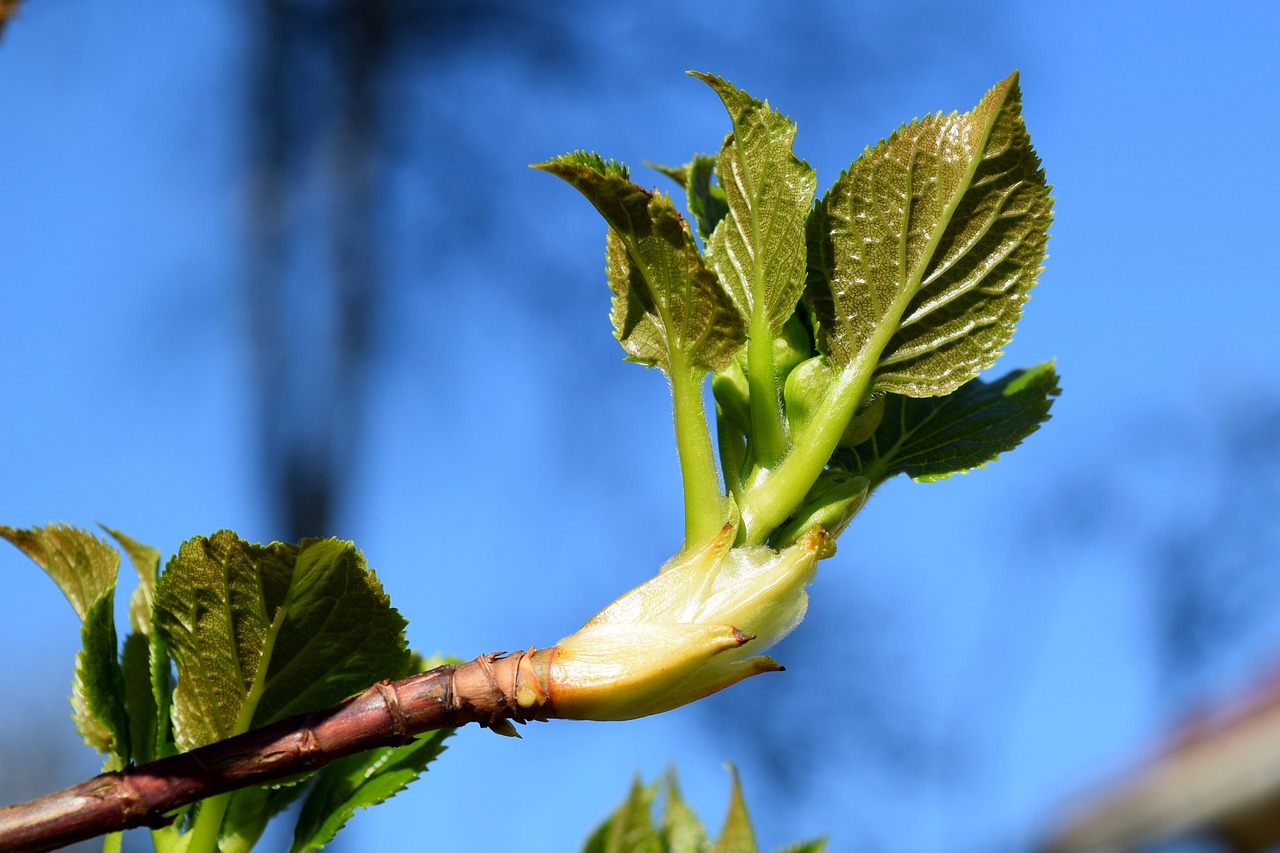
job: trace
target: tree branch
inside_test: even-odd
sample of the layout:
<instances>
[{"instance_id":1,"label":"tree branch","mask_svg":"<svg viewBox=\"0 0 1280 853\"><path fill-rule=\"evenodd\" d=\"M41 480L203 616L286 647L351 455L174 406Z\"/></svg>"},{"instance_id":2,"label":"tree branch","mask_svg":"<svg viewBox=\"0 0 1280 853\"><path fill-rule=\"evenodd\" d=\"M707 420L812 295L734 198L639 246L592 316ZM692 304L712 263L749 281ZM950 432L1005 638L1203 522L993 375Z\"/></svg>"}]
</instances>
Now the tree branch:
<instances>
[{"instance_id":1,"label":"tree branch","mask_svg":"<svg viewBox=\"0 0 1280 853\"><path fill-rule=\"evenodd\" d=\"M407 744L420 733L476 722L505 734L516 734L509 721L545 720L555 715L534 671L544 671L555 648L538 651L484 655L458 667L447 665L394 682L380 682L362 693L322 711L301 715L152 763L103 774L37 800L0 809L0 849L7 851L44 851L100 835L141 826L163 827L174 819L166 814L198 800L237 789L273 782L313 770L342 757L373 748Z\"/></svg>"}]
</instances>

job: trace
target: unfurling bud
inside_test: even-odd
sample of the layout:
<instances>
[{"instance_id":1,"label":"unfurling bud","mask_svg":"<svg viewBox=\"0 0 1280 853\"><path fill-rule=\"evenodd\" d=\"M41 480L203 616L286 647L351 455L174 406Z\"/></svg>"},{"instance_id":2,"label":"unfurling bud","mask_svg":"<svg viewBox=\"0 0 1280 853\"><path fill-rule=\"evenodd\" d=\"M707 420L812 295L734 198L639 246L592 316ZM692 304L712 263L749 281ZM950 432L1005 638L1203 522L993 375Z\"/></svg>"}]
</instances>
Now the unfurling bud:
<instances>
[{"instance_id":1,"label":"unfurling bud","mask_svg":"<svg viewBox=\"0 0 1280 853\"><path fill-rule=\"evenodd\" d=\"M800 622L807 606L806 585L811 581L828 535L820 528L812 528L781 552L764 546L731 547L735 531L728 524L713 539L670 560L657 576L619 598L550 651L546 674L548 700L556 716L570 719L625 720L663 712L708 696L751 675L783 669L774 659L758 654L772 646Z\"/></svg>"},{"instance_id":2,"label":"unfurling bud","mask_svg":"<svg viewBox=\"0 0 1280 853\"><path fill-rule=\"evenodd\" d=\"M739 359L735 358L722 370L713 375L711 385L718 409L718 417L728 422L742 435L747 436L751 434L748 381Z\"/></svg>"},{"instance_id":3,"label":"unfurling bud","mask_svg":"<svg viewBox=\"0 0 1280 853\"><path fill-rule=\"evenodd\" d=\"M823 470L809 491L802 506L770 539L770 544L780 548L791 545L813 527L818 526L830 534L819 555L820 560L835 555L836 539L866 502L870 487L869 478L836 469Z\"/></svg>"}]
</instances>

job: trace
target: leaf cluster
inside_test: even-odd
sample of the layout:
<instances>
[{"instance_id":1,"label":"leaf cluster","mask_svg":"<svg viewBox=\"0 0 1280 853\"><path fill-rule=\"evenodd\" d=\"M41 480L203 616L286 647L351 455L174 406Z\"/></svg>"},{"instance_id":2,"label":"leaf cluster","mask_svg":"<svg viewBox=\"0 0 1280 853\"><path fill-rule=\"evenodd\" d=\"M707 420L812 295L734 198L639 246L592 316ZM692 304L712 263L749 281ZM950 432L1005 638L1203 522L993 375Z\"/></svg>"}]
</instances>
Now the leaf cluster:
<instances>
[{"instance_id":1,"label":"leaf cluster","mask_svg":"<svg viewBox=\"0 0 1280 853\"><path fill-rule=\"evenodd\" d=\"M732 124L716 155L696 155L683 167L655 167L683 187L693 228L667 196L634 183L624 165L579 151L536 165L570 183L588 198L607 221L606 275L613 296L612 323L629 360L660 368L671 382L686 507L685 547L708 538L727 521L737 525L739 543L785 545L814 523L838 534L881 482L901 472L923 482L980 467L1016 446L1046 419L1058 386L1051 362L988 384L979 378L1007 345L1044 258L1053 199L1023 121L1017 72L997 84L971 111L918 118L863 152L819 198L814 171L793 152L796 127L787 117L716 76L690 72L716 92ZM716 404L716 449L713 454L700 390L709 374Z\"/></svg>"},{"instance_id":2,"label":"leaf cluster","mask_svg":"<svg viewBox=\"0 0 1280 853\"><path fill-rule=\"evenodd\" d=\"M84 623L71 696L74 723L87 744L104 754L104 770L144 763L221 740L294 715L326 708L382 679L398 679L429 666L410 652L403 637L406 621L391 605L374 573L350 542L314 538L295 545L247 543L228 530L186 541L161 573L159 552L111 529L104 531L129 558L139 578L129 605L129 632L121 645L114 622L114 596L121 555L105 537L62 524L30 529L0 528L0 535L21 549L54 580ZM418 776L441 751L452 729L428 733L403 746L376 750L333 761L318 771L276 785L247 788L182 808L152 834L157 851L246 851L258 840L270 819L301 799L291 851L313 850L325 845L357 810L386 800Z\"/></svg>"},{"instance_id":3,"label":"leaf cluster","mask_svg":"<svg viewBox=\"0 0 1280 853\"><path fill-rule=\"evenodd\" d=\"M731 790L729 807L718 838L711 840L699 819L682 797L673 770L652 784L644 785L637 778L624 802L588 838L582 853L758 853L754 830L748 813L736 770L731 767ZM826 847L825 838L787 845L775 853L821 853ZM664 802L661 817L654 819L653 808L658 799Z\"/></svg>"}]
</instances>

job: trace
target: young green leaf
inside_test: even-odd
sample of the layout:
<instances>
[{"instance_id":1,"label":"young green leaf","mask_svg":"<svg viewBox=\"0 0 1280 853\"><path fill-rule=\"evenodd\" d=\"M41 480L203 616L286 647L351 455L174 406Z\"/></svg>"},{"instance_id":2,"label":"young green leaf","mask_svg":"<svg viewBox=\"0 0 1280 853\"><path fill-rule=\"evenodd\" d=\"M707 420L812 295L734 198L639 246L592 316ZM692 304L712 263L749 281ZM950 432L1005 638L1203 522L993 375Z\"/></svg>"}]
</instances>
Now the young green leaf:
<instances>
[{"instance_id":1,"label":"young green leaf","mask_svg":"<svg viewBox=\"0 0 1280 853\"><path fill-rule=\"evenodd\" d=\"M757 853L757 847L750 819L742 793L737 769L731 765L730 770L732 780L729 810L720 834L714 848L714 853Z\"/></svg>"},{"instance_id":2,"label":"young green leaf","mask_svg":"<svg viewBox=\"0 0 1280 853\"><path fill-rule=\"evenodd\" d=\"M857 361L874 371L873 388L918 397L948 394L991 365L1009 339L1043 260L1051 211L1049 189L1021 117L1017 72L993 88L969 114L934 114L903 127L859 158L822 199L808 222L809 272L806 295L819 320L819 343L837 367Z\"/></svg>"},{"instance_id":3,"label":"young green leaf","mask_svg":"<svg viewBox=\"0 0 1280 853\"><path fill-rule=\"evenodd\" d=\"M453 728L423 734L407 745L377 749L353 755L329 764L318 773L316 783L307 796L297 823L291 853L318 849L329 843L357 810L378 804L392 797L420 775L430 763L444 751L443 741L453 733Z\"/></svg>"},{"instance_id":4,"label":"young green leaf","mask_svg":"<svg viewBox=\"0 0 1280 853\"><path fill-rule=\"evenodd\" d=\"M616 336L633 361L661 367L670 375L675 364L715 370L725 366L745 341L745 329L730 297L703 262L689 229L669 198L631 183L625 167L592 154L577 152L534 166L562 178L588 197L610 226L607 254L608 281L614 294L612 317Z\"/></svg>"},{"instance_id":5,"label":"young green leaf","mask_svg":"<svg viewBox=\"0 0 1280 853\"><path fill-rule=\"evenodd\" d=\"M1050 361L1027 370L1017 370L990 384L975 378L947 396L917 399L891 394L886 397L884 416L872 437L852 448L841 447L832 458L833 466L868 477L874 486L901 472L918 481L934 481L987 464L1018 445L1048 419L1053 399L1059 394L1058 378Z\"/></svg>"},{"instance_id":6,"label":"young green leaf","mask_svg":"<svg viewBox=\"0 0 1280 853\"><path fill-rule=\"evenodd\" d=\"M114 621L114 585L99 596L89 608L81 630L82 648L77 655L71 698L74 721L86 744L107 755L104 770L119 770L128 762L130 753L130 723L125 706L125 684L118 655L117 638Z\"/></svg>"},{"instance_id":7,"label":"young green leaf","mask_svg":"<svg viewBox=\"0 0 1280 853\"><path fill-rule=\"evenodd\" d=\"M691 71L718 94L732 119L732 132L726 136L717 160L717 168L729 210L707 242L707 257L749 324L747 374L751 400L751 432L748 440L758 463L770 468L787 450L779 401L779 386L774 368L773 338L794 313L805 283L806 249L804 220L813 202L816 180L813 170L792 153L796 127L790 120L718 77Z\"/></svg>"},{"instance_id":8,"label":"young green leaf","mask_svg":"<svg viewBox=\"0 0 1280 853\"><path fill-rule=\"evenodd\" d=\"M116 541L130 559L139 577L139 584L130 599L129 613L131 625L134 631L144 634L150 634L151 616L154 605L154 589L160 566L161 554L157 549L138 542L125 534L111 528L102 527Z\"/></svg>"},{"instance_id":9,"label":"young green leaf","mask_svg":"<svg viewBox=\"0 0 1280 853\"><path fill-rule=\"evenodd\" d=\"M656 785L644 786L637 777L633 783L627 798L610 817L593 832L584 847L583 853L667 853L663 837L652 821L651 808L657 789Z\"/></svg>"},{"instance_id":10,"label":"young green leaf","mask_svg":"<svg viewBox=\"0 0 1280 853\"><path fill-rule=\"evenodd\" d=\"M82 650L78 652L70 700L75 724L86 744L108 755L105 764L106 769L119 769L129 760L129 724L124 703L124 680L120 665L114 621L114 594L119 564L119 553L106 542L89 532L65 525L52 525L24 530L0 525L0 535L22 550L56 582L82 621Z\"/></svg>"},{"instance_id":11,"label":"young green leaf","mask_svg":"<svg viewBox=\"0 0 1280 853\"><path fill-rule=\"evenodd\" d=\"M91 606L106 592L114 589L119 567L119 553L106 542L86 531L66 525L51 524L44 527L25 530L0 525L0 535L20 549L49 575L60 588L81 620L85 620Z\"/></svg>"},{"instance_id":12,"label":"young green leaf","mask_svg":"<svg viewBox=\"0 0 1280 853\"><path fill-rule=\"evenodd\" d=\"M754 834L742 795L736 770L731 767L732 787L730 806L720 837L714 844L708 841L701 823L684 801L679 791L674 769L652 785L644 786L638 779L634 781L628 797L612 816L594 831L584 847L584 853L740 853L756 853ZM790 845L775 853L821 853L826 848L824 839ZM653 824L651 810L654 800L664 794L666 802L660 826Z\"/></svg>"},{"instance_id":13,"label":"young green leaf","mask_svg":"<svg viewBox=\"0 0 1280 853\"><path fill-rule=\"evenodd\" d=\"M157 628L176 662L179 674L173 714L176 743L185 751L294 714L330 705L382 678L397 678L406 674L410 659L403 635L405 621L390 604L377 579L351 544L334 540L306 540L297 546L275 543L265 546L246 543L227 530L206 538L200 537L184 543L158 582L156 593Z\"/></svg>"},{"instance_id":14,"label":"young green leaf","mask_svg":"<svg viewBox=\"0 0 1280 853\"><path fill-rule=\"evenodd\" d=\"M720 78L710 74L690 72L711 87L721 99L732 121L732 132L726 136L717 160L717 170L727 202L727 216L717 225L708 245L708 257L726 287L745 316L761 315L769 332L776 334L794 311L804 286L806 258L804 220L812 204L816 186L815 172L792 152L796 128L789 119Z\"/></svg>"},{"instance_id":15,"label":"young green leaf","mask_svg":"<svg viewBox=\"0 0 1280 853\"><path fill-rule=\"evenodd\" d=\"M147 636L134 632L127 637L123 647L122 664L125 704L127 710L130 732L131 758L135 763L143 764L157 759L157 724L159 720L158 704L153 689L150 659L151 645Z\"/></svg>"},{"instance_id":16,"label":"young green leaf","mask_svg":"<svg viewBox=\"0 0 1280 853\"><path fill-rule=\"evenodd\" d=\"M703 853L708 847L705 830L701 822L683 798L678 787L674 768L667 773L665 780L666 800L663 811L662 824L662 831L666 845L666 853Z\"/></svg>"},{"instance_id":17,"label":"young green leaf","mask_svg":"<svg viewBox=\"0 0 1280 853\"><path fill-rule=\"evenodd\" d=\"M807 841L790 844L776 850L774 853L823 853L826 849L827 843L825 838L820 838Z\"/></svg>"},{"instance_id":18,"label":"young green leaf","mask_svg":"<svg viewBox=\"0 0 1280 853\"><path fill-rule=\"evenodd\" d=\"M716 178L716 158L698 153L689 164L679 167L673 167L654 164L646 164L675 181L686 191L689 211L697 224L698 235L704 240L708 240L718 224L728 213L728 202L724 189L717 183L713 183Z\"/></svg>"}]
</instances>

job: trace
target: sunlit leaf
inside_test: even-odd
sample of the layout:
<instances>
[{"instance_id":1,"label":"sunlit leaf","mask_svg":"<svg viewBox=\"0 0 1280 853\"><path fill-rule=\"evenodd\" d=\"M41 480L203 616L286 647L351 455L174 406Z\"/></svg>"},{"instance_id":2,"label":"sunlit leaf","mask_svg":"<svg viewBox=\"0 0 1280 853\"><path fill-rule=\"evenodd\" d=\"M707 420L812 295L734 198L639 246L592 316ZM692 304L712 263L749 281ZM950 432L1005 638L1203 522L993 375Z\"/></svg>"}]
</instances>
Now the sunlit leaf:
<instances>
[{"instance_id":1,"label":"sunlit leaf","mask_svg":"<svg viewBox=\"0 0 1280 853\"><path fill-rule=\"evenodd\" d=\"M716 157L699 154L689 163L680 167L673 167L649 164L653 168L675 181L686 191L689 211L697 224L698 235L704 240L709 239L715 228L728 212L728 203L726 195L716 178Z\"/></svg>"},{"instance_id":2,"label":"sunlit leaf","mask_svg":"<svg viewBox=\"0 0 1280 853\"><path fill-rule=\"evenodd\" d=\"M82 648L77 654L71 697L74 721L86 744L108 755L104 769L121 769L129 759L130 749L129 719L125 707L125 684L118 655L117 638L114 621L114 586L100 595L90 607L81 630Z\"/></svg>"},{"instance_id":3,"label":"sunlit leaf","mask_svg":"<svg viewBox=\"0 0 1280 853\"><path fill-rule=\"evenodd\" d=\"M105 541L86 531L63 524L51 524L42 528L20 529L0 525L0 535L20 549L49 575L60 588L81 620L85 620L91 606L106 592L115 588L120 559L119 553Z\"/></svg>"},{"instance_id":4,"label":"sunlit leaf","mask_svg":"<svg viewBox=\"0 0 1280 853\"><path fill-rule=\"evenodd\" d=\"M65 525L50 524L42 528L22 529L0 526L0 535L23 551L55 581L83 622L81 630L82 648L77 654L71 695L72 717L86 744L107 755L106 769L117 769L129 760L129 723L125 708L125 690L114 620L114 596L120 554L106 542L88 531Z\"/></svg>"},{"instance_id":5,"label":"sunlit leaf","mask_svg":"<svg viewBox=\"0 0 1280 853\"><path fill-rule=\"evenodd\" d=\"M156 592L158 629L177 664L179 677L174 702L175 739L181 750L191 749L294 714L328 706L384 678L398 678L407 672L410 659L403 637L405 621L390 604L377 579L351 544L335 540L306 540L298 546L275 543L265 546L246 543L227 530L206 538L186 541L160 578Z\"/></svg>"},{"instance_id":6,"label":"sunlit leaf","mask_svg":"<svg viewBox=\"0 0 1280 853\"><path fill-rule=\"evenodd\" d=\"M592 833L584 847L584 853L666 853L663 836L653 824L651 810L657 786L644 786L637 777L633 782L628 797L611 816Z\"/></svg>"},{"instance_id":7,"label":"sunlit leaf","mask_svg":"<svg viewBox=\"0 0 1280 853\"><path fill-rule=\"evenodd\" d=\"M970 113L934 114L905 126L864 154L837 180L808 222L809 274L806 295L819 321L819 343L838 366L862 359L876 365L873 388L917 397L948 394L992 364L1009 339L1043 260L1051 214L1050 191L1022 120L1016 72L991 90Z\"/></svg>"},{"instance_id":8,"label":"sunlit leaf","mask_svg":"<svg viewBox=\"0 0 1280 853\"><path fill-rule=\"evenodd\" d=\"M745 342L745 326L728 294L703 262L691 232L668 196L646 190L630 181L625 166L579 151L536 166L567 181L591 201L610 226L606 257L609 285L614 294L612 316L616 336L633 361L660 366L670 374L674 360L691 367L718 369L724 367Z\"/></svg>"},{"instance_id":9,"label":"sunlit leaf","mask_svg":"<svg viewBox=\"0 0 1280 853\"><path fill-rule=\"evenodd\" d=\"M104 526L105 531L114 538L130 559L139 578L139 584L131 597L129 608L130 623L134 631L144 634L150 634L151 615L154 604L154 591L161 560L161 553L153 547L140 543L119 531Z\"/></svg>"},{"instance_id":10,"label":"sunlit leaf","mask_svg":"<svg viewBox=\"0 0 1280 853\"><path fill-rule=\"evenodd\" d=\"M674 768L665 777L666 802L663 809L662 830L667 847L667 853L702 853L708 847L705 830L701 822L683 798L679 790Z\"/></svg>"},{"instance_id":11,"label":"sunlit leaf","mask_svg":"<svg viewBox=\"0 0 1280 853\"><path fill-rule=\"evenodd\" d=\"M777 333L794 312L805 282L806 249L804 222L813 200L817 180L812 169L792 152L796 128L789 119L714 75L691 72L718 93L732 120L733 131L727 135L716 162L716 171L727 202L728 214L720 221L708 242L708 258L745 317L757 309L763 313L770 332Z\"/></svg>"},{"instance_id":12,"label":"sunlit leaf","mask_svg":"<svg viewBox=\"0 0 1280 853\"><path fill-rule=\"evenodd\" d=\"M919 481L932 481L982 466L1015 447L1049 418L1049 410L1059 390L1052 362L1026 370L1015 371L992 383L974 379L947 396L919 399L892 394L886 398L884 415L872 437L853 448L840 448L832 459L833 465L868 477L874 485L901 472Z\"/></svg>"},{"instance_id":13,"label":"sunlit leaf","mask_svg":"<svg viewBox=\"0 0 1280 853\"><path fill-rule=\"evenodd\" d=\"M742 793L739 778L736 768L730 767L732 781L729 810L714 849L714 853L757 853L757 847L750 819Z\"/></svg>"}]
</instances>

